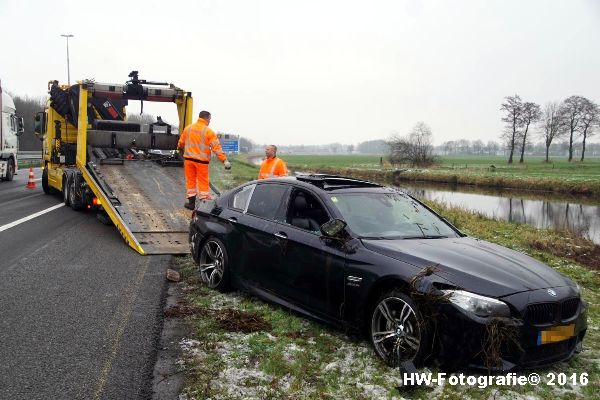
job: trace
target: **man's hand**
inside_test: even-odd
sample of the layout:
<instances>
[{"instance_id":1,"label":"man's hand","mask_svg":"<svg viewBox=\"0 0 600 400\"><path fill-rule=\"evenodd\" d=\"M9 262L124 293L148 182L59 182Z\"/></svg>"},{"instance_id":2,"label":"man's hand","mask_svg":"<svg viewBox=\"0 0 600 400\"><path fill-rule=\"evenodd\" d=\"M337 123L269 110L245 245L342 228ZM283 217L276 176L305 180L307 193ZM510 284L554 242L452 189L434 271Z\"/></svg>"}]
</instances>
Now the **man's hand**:
<instances>
[{"instance_id":1,"label":"man's hand","mask_svg":"<svg viewBox=\"0 0 600 400\"><path fill-rule=\"evenodd\" d=\"M224 167L226 170L230 170L231 168L231 163L227 160L225 161L224 162Z\"/></svg>"}]
</instances>

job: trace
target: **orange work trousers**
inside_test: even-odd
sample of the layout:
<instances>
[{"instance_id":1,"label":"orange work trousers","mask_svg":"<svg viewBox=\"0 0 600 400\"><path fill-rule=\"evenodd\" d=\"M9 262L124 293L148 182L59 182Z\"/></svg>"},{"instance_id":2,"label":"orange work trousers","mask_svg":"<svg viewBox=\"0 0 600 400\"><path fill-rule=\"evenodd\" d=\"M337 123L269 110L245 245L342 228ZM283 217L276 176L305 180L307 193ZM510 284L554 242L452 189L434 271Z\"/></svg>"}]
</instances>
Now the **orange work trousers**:
<instances>
[{"instance_id":1,"label":"orange work trousers","mask_svg":"<svg viewBox=\"0 0 600 400\"><path fill-rule=\"evenodd\" d=\"M209 177L209 165L188 160L184 160L184 169L186 181L186 194L187 198L196 196L199 199L206 199L210 198Z\"/></svg>"}]
</instances>

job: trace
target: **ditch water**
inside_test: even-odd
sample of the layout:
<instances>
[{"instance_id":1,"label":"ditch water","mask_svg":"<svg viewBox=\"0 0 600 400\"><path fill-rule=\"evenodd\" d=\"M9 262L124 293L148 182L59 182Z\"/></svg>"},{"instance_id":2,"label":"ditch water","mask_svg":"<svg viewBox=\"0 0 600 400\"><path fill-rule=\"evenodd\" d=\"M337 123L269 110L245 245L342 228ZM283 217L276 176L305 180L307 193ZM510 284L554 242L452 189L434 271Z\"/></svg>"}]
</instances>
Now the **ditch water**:
<instances>
[{"instance_id":1,"label":"ditch water","mask_svg":"<svg viewBox=\"0 0 600 400\"><path fill-rule=\"evenodd\" d=\"M399 187L403 190L418 198L432 200L444 203L450 206L456 206L473 212L477 212L492 218L531 225L542 228L569 230L591 240L595 243L600 245L600 201L572 196L562 196L544 192L521 191L505 189L501 190L484 189L467 186L460 186L418 183L401 183Z\"/></svg>"}]
</instances>

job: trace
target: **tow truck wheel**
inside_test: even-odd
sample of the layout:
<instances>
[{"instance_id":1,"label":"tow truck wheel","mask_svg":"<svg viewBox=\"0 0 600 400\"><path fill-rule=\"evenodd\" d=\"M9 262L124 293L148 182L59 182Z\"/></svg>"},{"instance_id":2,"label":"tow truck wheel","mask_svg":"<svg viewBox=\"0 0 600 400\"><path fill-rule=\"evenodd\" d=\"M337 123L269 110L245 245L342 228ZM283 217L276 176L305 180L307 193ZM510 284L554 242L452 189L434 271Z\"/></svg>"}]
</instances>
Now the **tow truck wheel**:
<instances>
[{"instance_id":1,"label":"tow truck wheel","mask_svg":"<svg viewBox=\"0 0 600 400\"><path fill-rule=\"evenodd\" d=\"M63 176L62 186L62 190L64 203L66 206L70 206L69 196L70 198L69 190L70 184L68 175Z\"/></svg>"},{"instance_id":2,"label":"tow truck wheel","mask_svg":"<svg viewBox=\"0 0 600 400\"><path fill-rule=\"evenodd\" d=\"M76 211L79 211L83 209L83 202L81 196L77 194L76 185L76 179L73 175L69 180L69 186L68 190L69 198L69 203L71 208Z\"/></svg>"},{"instance_id":3,"label":"tow truck wheel","mask_svg":"<svg viewBox=\"0 0 600 400\"><path fill-rule=\"evenodd\" d=\"M50 189L48 181L48 171L46 167L43 169L42 176L42 188L44 193L46 194L50 194Z\"/></svg>"}]
</instances>

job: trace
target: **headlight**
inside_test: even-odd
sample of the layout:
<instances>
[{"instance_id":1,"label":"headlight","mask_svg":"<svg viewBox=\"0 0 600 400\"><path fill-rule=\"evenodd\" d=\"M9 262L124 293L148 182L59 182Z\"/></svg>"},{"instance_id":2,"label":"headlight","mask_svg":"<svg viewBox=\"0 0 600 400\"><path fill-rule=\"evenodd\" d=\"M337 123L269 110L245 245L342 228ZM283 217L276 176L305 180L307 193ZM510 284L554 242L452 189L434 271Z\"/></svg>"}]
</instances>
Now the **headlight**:
<instances>
[{"instance_id":1,"label":"headlight","mask_svg":"<svg viewBox=\"0 0 600 400\"><path fill-rule=\"evenodd\" d=\"M510 317L510 310L507 304L499 300L460 290L444 290L443 292L450 295L449 301L453 304L480 317Z\"/></svg>"}]
</instances>

